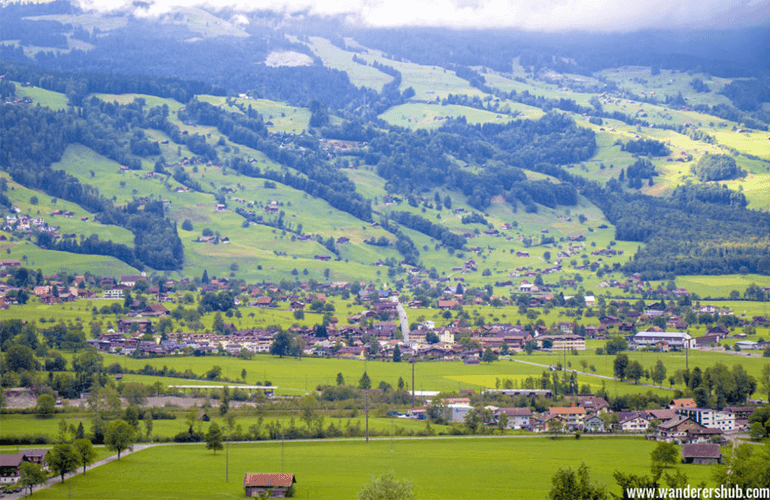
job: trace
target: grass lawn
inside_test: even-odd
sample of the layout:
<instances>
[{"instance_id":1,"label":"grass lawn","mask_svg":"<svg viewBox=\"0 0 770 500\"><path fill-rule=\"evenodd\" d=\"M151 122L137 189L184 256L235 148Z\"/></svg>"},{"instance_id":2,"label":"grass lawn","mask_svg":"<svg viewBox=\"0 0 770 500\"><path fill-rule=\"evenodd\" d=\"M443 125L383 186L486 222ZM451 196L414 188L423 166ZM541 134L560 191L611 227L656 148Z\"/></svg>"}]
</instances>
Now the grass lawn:
<instances>
[{"instance_id":1,"label":"grass lawn","mask_svg":"<svg viewBox=\"0 0 770 500\"><path fill-rule=\"evenodd\" d=\"M231 445L226 457L224 450L215 454L201 445L155 447L132 454L73 479L70 498L154 499L195 498L243 498L242 478L246 472L291 472L297 477L296 498L334 499L351 498L374 476L391 470L397 478L412 479L417 497L426 499L515 498L543 498L550 487L550 479L559 468L578 467L583 461L589 466L593 481L607 485L611 492L619 492L611 476L615 470L638 474L649 474L649 455L656 444L640 439L604 439L558 440L538 438L491 439L382 440L365 443L360 440L349 442L288 442L283 445L275 442ZM712 466L683 465L679 468L688 476L690 484L709 483ZM70 494L70 484L64 484L34 494L39 498L65 498ZM229 482L225 482L226 460L229 465Z\"/></svg>"}]
</instances>

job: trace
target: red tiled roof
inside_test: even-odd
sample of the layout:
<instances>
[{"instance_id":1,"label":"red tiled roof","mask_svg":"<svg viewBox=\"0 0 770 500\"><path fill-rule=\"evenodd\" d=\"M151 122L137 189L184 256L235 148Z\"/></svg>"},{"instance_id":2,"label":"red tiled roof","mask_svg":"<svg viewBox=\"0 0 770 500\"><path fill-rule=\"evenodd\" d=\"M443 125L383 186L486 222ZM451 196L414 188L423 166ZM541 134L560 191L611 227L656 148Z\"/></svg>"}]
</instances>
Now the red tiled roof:
<instances>
[{"instance_id":1,"label":"red tiled roof","mask_svg":"<svg viewBox=\"0 0 770 500\"><path fill-rule=\"evenodd\" d=\"M284 473L245 473L244 486L261 487L290 487L296 480L294 474Z\"/></svg>"}]
</instances>

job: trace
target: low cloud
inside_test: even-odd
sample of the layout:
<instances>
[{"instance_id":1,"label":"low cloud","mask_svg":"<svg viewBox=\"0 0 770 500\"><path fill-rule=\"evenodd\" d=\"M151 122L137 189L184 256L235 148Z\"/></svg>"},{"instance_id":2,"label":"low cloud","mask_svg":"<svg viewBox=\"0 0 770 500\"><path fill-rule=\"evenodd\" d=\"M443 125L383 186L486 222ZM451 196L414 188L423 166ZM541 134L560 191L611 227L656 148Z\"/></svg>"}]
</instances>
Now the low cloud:
<instances>
[{"instance_id":1,"label":"low cloud","mask_svg":"<svg viewBox=\"0 0 770 500\"><path fill-rule=\"evenodd\" d=\"M177 8L198 6L218 8L229 7L243 12L266 10L289 14L300 13L323 16L343 16L351 23L373 27L423 26L480 29L517 29L552 32L579 30L584 31L622 32L644 29L697 29L733 28L770 24L770 3L765 0L640 0L633 2L614 0L432 0L402 1L382 0L233 0L150 0L141 2L121 0L81 0L81 6L88 10L129 12L142 17L152 17L172 11Z\"/></svg>"}]
</instances>

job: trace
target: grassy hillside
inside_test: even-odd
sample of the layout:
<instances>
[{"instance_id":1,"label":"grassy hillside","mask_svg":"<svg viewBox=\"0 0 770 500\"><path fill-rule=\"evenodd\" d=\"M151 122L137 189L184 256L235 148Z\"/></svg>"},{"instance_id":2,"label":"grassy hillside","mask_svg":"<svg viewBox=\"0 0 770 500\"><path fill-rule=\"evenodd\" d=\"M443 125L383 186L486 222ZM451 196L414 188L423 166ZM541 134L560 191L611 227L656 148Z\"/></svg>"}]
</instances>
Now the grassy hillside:
<instances>
[{"instance_id":1,"label":"grassy hillside","mask_svg":"<svg viewBox=\"0 0 770 500\"><path fill-rule=\"evenodd\" d=\"M603 71L591 76L561 74L545 68L534 75L515 63L507 73L476 67L495 96L472 86L449 69L398 60L349 40L347 51L318 36L303 41L329 67L347 72L353 84L379 90L393 78L371 66L376 62L396 69L402 76L400 91L412 86L416 93L408 102L392 107L379 116L389 124L416 130L434 130L451 118L463 118L469 123L506 123L512 120L538 119L544 110L518 101L523 97L573 100L579 105L644 119L651 126L643 127L605 118L601 124L588 122L589 115L567 112L579 125L595 131L597 148L592 158L567 166L574 174L603 183L616 178L638 159L622 146L635 139L653 139L669 146L670 156L651 158L657 173L650 186L646 181L639 191L654 196L666 196L679 184L699 182L689 169L705 154L732 154L747 176L723 183L746 196L749 208L766 209L770 206L766 193L770 175L767 133L749 130L741 124L692 111L693 105L724 105L728 99L718 92L732 80L665 70L653 76L648 68L626 67ZM267 188L263 179L237 175L226 165L238 156L250 159L264 172L304 174L269 159L264 153L236 143L213 127L181 121L178 114L185 105L175 100L130 92L125 94L93 94L99 99L124 105L143 98L146 107L168 106L170 121L184 133L202 135L216 150L222 166L182 164L195 155L184 145L175 145L163 131L144 129L147 139L158 142L170 175L178 167L201 186L199 191L184 191L171 175L148 176L159 157L141 157L142 171L121 171L119 164L81 145L70 145L61 161L53 166L97 187L102 195L120 205L143 196L168 201L167 216L176 222L187 256L180 276L200 276L205 268L211 274L252 280L309 279L360 279L382 283L391 281L384 270L371 265L380 260L400 260L393 235L356 218L307 193L280 183ZM483 285L510 278L517 267L543 268L547 251L553 257L570 246L567 238L581 235L587 239L573 257L561 260L562 273L544 278L548 283L582 274L584 290L595 289L603 279L621 277L612 273L600 278L577 268L595 259L590 252L612 245L624 255L602 258L602 265L624 264L640 244L614 241L614 228L597 208L581 196L577 206L539 207L538 213L524 213L497 197L483 214L489 225L462 224L455 208L474 212L464 194L443 188L421 194L430 201L434 194L451 199L452 209L436 210L430 202L416 207L386 201L386 183L356 155L338 157L359 167L342 171L356 186L356 191L372 203L375 220L394 210L411 212L468 237L467 247L480 250L449 253L435 239L407 228L403 232L413 240L425 268L446 276L472 257L480 270L464 277L468 284ZM239 105L260 112L271 133L308 134L311 110L264 99L247 99L200 95L199 100L240 115ZM82 210L59 201L57 206L68 206L79 218L62 223L62 229L130 245L133 236L126 230L95 225L91 213L85 226L78 225ZM216 36L229 29L227 23L214 22L204 12L192 9L166 22L185 23L206 36ZM18 87L18 95L54 109L66 109L66 96L34 87ZM10 199L26 213L49 211L51 203L39 201L38 208L28 204L32 192L14 184ZM350 242L336 245L337 257L321 264L313 256L330 253L314 239L349 237ZM230 239L229 245L211 245L196 242L204 229ZM261 215L268 225L251 225L235 211L239 208ZM283 229L273 227L279 214L268 215L263 208L273 200L281 208ZM89 16L59 16L75 25L91 27ZM468 105L440 105L450 94L469 99ZM391 241L386 248L362 243L373 238ZM702 291L698 283L713 283L706 278L692 277L686 282ZM693 79L704 81L706 91L696 92ZM556 179L533 172L527 172L528 179ZM539 245L543 236L554 237L554 244ZM313 240L298 241L299 228ZM735 281L739 290L751 283L748 279ZM501 236L487 236L484 230L499 229ZM482 173L481 165L469 165L469 172ZM680 96L687 105L665 103ZM516 251L529 251L530 258L515 257ZM767 278L756 276L750 280L768 284ZM224 196L225 210L215 208ZM192 231L180 228L189 219ZM513 229L501 230L504 224L513 224ZM354 55L367 65L353 62ZM331 123L342 123L334 115Z\"/></svg>"}]
</instances>

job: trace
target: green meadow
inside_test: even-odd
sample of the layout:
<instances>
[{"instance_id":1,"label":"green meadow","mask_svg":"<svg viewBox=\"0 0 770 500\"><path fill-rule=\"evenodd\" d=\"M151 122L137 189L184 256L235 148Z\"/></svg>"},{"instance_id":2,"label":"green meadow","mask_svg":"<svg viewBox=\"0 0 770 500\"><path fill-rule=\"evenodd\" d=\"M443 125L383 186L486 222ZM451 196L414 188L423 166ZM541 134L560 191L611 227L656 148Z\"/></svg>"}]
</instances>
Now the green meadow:
<instances>
[{"instance_id":1,"label":"green meadow","mask_svg":"<svg viewBox=\"0 0 770 500\"><path fill-rule=\"evenodd\" d=\"M319 385L334 385L338 373L342 373L348 385L356 385L365 370L375 386L382 380L395 387L400 377L411 386L411 365L405 362L395 363L388 360L363 362L359 360L312 358L279 358L269 355L258 355L250 360L228 357L177 357L137 359L105 354L105 366L116 362L125 368L138 370L147 365L160 369L163 365L181 372L189 370L201 377L215 366L221 366L223 376L235 381L240 381L242 369L247 371L246 383L269 381L280 388L279 393L296 394L314 390ZM596 354L592 348L574 355L559 353L536 353L529 356L523 353L496 361L490 364L466 365L458 361L419 362L415 364L415 390L454 392L464 389L480 390L494 388L507 378L516 381L520 387L525 378L532 377L538 380L547 367L561 362L568 372L560 372L560 377L567 377L570 370L586 371L578 376L579 385L588 384L594 393L604 385L620 394L644 393L650 390L659 394L669 394L669 381L664 382L665 389L641 385L652 382L643 378L639 384L602 379L595 375L612 377L614 356ZM631 360L638 360L646 370L652 368L660 358L667 368L667 376L673 376L677 370L699 366L703 370L720 362L731 368L736 364L742 365L748 373L757 377L770 361L759 353L748 356L731 352L690 350L687 354L680 352L659 353L632 351L627 353ZM185 385L185 379L177 379L172 385ZM684 385L676 384L672 387L684 389ZM583 370L583 360L587 368Z\"/></svg>"},{"instance_id":2,"label":"green meadow","mask_svg":"<svg viewBox=\"0 0 770 500\"><path fill-rule=\"evenodd\" d=\"M205 445L157 446L134 453L64 483L35 493L36 498L110 498L114 499L243 498L242 480L246 472L290 472L296 476L296 498L330 499L351 498L374 476L391 471L397 478L412 480L417 498L434 499L522 499L543 498L550 488L550 478L561 468L577 468L583 463L589 465L592 481L606 485L611 492L620 493L611 475L616 470L627 473L649 474L650 454L656 444L639 438L565 440L537 437L523 438L396 440L325 442L277 442L234 444L216 454L205 449ZM690 484L710 483L711 466L682 465L677 468L687 475Z\"/></svg>"}]
</instances>

